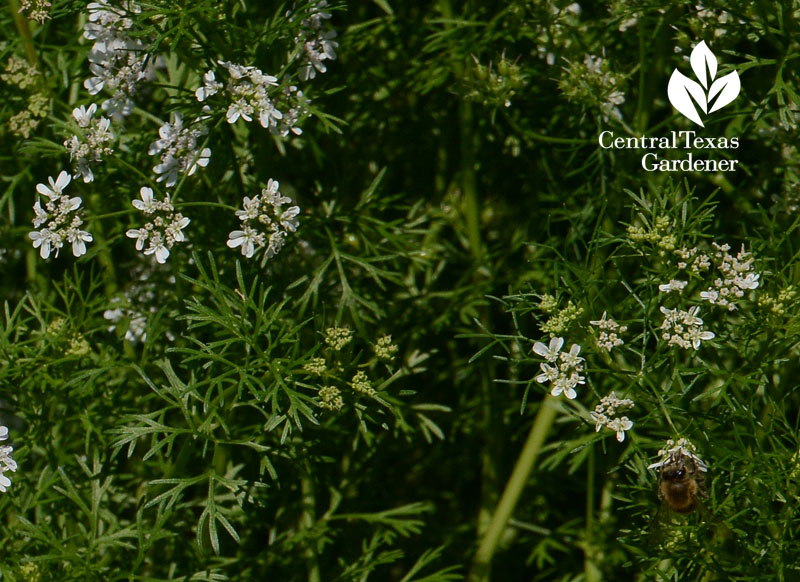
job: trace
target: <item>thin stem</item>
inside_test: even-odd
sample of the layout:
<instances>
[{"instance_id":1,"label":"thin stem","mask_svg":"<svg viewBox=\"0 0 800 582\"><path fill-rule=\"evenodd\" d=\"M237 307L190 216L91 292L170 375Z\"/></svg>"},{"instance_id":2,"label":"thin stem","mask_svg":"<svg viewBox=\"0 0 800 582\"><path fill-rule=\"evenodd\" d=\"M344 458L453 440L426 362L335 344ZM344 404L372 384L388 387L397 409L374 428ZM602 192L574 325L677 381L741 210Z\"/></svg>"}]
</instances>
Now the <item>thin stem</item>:
<instances>
[{"instance_id":1,"label":"thin stem","mask_svg":"<svg viewBox=\"0 0 800 582\"><path fill-rule=\"evenodd\" d=\"M473 559L470 573L468 577L468 582L485 582L489 580L490 563L502 535L516 505L555 418L558 409L554 397L548 396L541 405L522 451L519 456L511 476L507 482L501 498L495 510L487 530Z\"/></svg>"},{"instance_id":2,"label":"thin stem","mask_svg":"<svg viewBox=\"0 0 800 582\"><path fill-rule=\"evenodd\" d=\"M314 485L309 474L306 474L301 480L302 502L303 512L301 518L301 528L305 530L310 530L314 525L316 518ZM306 555L308 566L308 582L321 582L321 578L316 540L309 538ZM307 470L311 468L307 466Z\"/></svg>"},{"instance_id":3,"label":"thin stem","mask_svg":"<svg viewBox=\"0 0 800 582\"><path fill-rule=\"evenodd\" d=\"M28 21L19 11L20 7L17 0L8 0L8 5L11 11L19 35L22 39L27 58L30 64L38 70L38 59L36 51L32 41L32 37Z\"/></svg>"},{"instance_id":4,"label":"thin stem","mask_svg":"<svg viewBox=\"0 0 800 582\"><path fill-rule=\"evenodd\" d=\"M595 519L594 501L595 497L595 458L594 447L591 443L587 459L587 480L586 503L586 529L584 547L585 560L584 562L585 580L588 582L598 582L603 578L597 564L597 545L593 539L593 534Z\"/></svg>"}]
</instances>

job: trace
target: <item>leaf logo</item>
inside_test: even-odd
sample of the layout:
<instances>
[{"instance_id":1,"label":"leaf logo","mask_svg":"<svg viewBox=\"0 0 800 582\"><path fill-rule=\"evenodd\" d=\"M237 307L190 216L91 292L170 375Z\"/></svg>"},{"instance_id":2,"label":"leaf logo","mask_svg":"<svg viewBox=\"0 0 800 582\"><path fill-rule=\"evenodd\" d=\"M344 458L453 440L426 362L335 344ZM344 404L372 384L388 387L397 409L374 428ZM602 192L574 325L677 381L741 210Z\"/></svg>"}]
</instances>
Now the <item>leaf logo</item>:
<instances>
[{"instance_id":1,"label":"leaf logo","mask_svg":"<svg viewBox=\"0 0 800 582\"><path fill-rule=\"evenodd\" d=\"M704 114L709 114L720 109L733 101L739 93L741 86L738 73L734 71L715 80L717 69L717 59L702 40L693 50L690 56L691 66L699 83L690 79L675 69L669 81L668 88L668 98L672 105L683 115L693 122L704 128L703 122L695 106L695 102Z\"/></svg>"}]
</instances>

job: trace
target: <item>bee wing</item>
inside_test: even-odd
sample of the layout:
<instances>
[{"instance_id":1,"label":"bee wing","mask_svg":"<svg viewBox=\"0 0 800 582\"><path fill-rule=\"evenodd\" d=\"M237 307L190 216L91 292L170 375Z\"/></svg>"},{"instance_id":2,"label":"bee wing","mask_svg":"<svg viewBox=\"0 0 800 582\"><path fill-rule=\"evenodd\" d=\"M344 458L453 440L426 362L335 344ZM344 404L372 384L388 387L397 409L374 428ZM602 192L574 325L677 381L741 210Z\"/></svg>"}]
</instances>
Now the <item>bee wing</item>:
<instances>
[{"instance_id":1,"label":"bee wing","mask_svg":"<svg viewBox=\"0 0 800 582\"><path fill-rule=\"evenodd\" d=\"M712 531L710 540L713 546L733 552L738 552L739 545L739 541L735 533L712 511L705 506L700 500L695 497L695 505L701 515L703 520L709 525Z\"/></svg>"},{"instance_id":2,"label":"bee wing","mask_svg":"<svg viewBox=\"0 0 800 582\"><path fill-rule=\"evenodd\" d=\"M662 501L649 523L647 527L647 540L649 545L654 546L658 546L666 540L670 530L674 526L673 513L666 501Z\"/></svg>"}]
</instances>

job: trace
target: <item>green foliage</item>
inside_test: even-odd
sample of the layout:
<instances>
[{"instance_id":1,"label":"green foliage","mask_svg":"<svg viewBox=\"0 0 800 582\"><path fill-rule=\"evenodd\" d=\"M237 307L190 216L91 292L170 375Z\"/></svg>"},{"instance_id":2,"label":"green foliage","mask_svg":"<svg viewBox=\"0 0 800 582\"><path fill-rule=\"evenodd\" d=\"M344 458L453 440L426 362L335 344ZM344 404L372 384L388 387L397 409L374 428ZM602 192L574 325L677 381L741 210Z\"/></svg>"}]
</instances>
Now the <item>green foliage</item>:
<instances>
[{"instance_id":1,"label":"green foliage","mask_svg":"<svg viewBox=\"0 0 800 582\"><path fill-rule=\"evenodd\" d=\"M435 582L503 580L793 580L798 578L798 348L800 341L797 259L800 156L797 149L800 6L795 2L598 2L542 1L332 2L155 1L94 6L75 0L9 2L0 15L0 142L0 300L0 425L7 426L17 470L0 469L13 482L0 496L1 580L298 580ZM741 78L741 94L709 118L700 135L740 138L740 148L693 154L738 158L737 172L645 172L638 149L602 149L596 140L603 130L627 138L694 129L667 101L667 79L701 39ZM658 507L659 449L683 436L708 467L703 508L682 516ZM551 338L559 338L583 382L550 397L559 372L547 369ZM78 231L36 239L61 211ZM57 206L46 207L63 170L73 177ZM262 88L280 117L258 100ZM117 73L136 82L114 88ZM740 284L726 282L735 263Z\"/></svg>"}]
</instances>

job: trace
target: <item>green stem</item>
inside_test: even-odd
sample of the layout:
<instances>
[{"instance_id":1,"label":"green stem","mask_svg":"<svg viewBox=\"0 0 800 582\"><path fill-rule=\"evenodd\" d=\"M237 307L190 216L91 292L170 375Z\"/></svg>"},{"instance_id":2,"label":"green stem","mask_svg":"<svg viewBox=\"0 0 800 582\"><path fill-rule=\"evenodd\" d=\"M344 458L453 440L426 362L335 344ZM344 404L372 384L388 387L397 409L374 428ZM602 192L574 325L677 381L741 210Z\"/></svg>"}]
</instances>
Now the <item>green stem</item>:
<instances>
[{"instance_id":1,"label":"green stem","mask_svg":"<svg viewBox=\"0 0 800 582\"><path fill-rule=\"evenodd\" d=\"M597 546L593 539L594 522L595 510L594 511L595 487L595 460L594 447L590 443L590 447L587 459L587 480L586 503L586 529L584 545L584 551L585 559L584 563L585 579L588 582L598 582L603 578L597 564Z\"/></svg>"},{"instance_id":2,"label":"green stem","mask_svg":"<svg viewBox=\"0 0 800 582\"><path fill-rule=\"evenodd\" d=\"M523 489L555 418L558 408L553 397L549 396L542 403L536 417L523 449L519 456L511 476L507 482L501 498L495 510L487 530L473 559L471 570L467 578L468 582L485 582L489 580L490 563L499 542Z\"/></svg>"},{"instance_id":3,"label":"green stem","mask_svg":"<svg viewBox=\"0 0 800 582\"><path fill-rule=\"evenodd\" d=\"M314 486L310 476L307 474L301 479L302 503L303 512L301 518L301 528L306 531L312 528L316 519ZM321 578L317 548L317 542L309 537L308 546L306 552L306 557L308 565L308 582L321 582Z\"/></svg>"},{"instance_id":4,"label":"green stem","mask_svg":"<svg viewBox=\"0 0 800 582\"><path fill-rule=\"evenodd\" d=\"M18 33L22 40L27 58L30 64L38 70L38 57L32 40L32 36L28 21L19 11L20 7L17 0L8 0L8 5L11 11Z\"/></svg>"},{"instance_id":5,"label":"green stem","mask_svg":"<svg viewBox=\"0 0 800 582\"><path fill-rule=\"evenodd\" d=\"M471 252L477 263L480 263L483 253L480 228L480 206L478 200L475 167L476 163L475 154L476 147L473 126L473 120L472 103L463 99L460 104L461 150L461 179L465 205L464 209L469 243Z\"/></svg>"},{"instance_id":6,"label":"green stem","mask_svg":"<svg viewBox=\"0 0 800 582\"><path fill-rule=\"evenodd\" d=\"M97 258L104 272L104 288L106 297L110 300L116 296L118 290L118 286L114 262L100 222L93 222L92 227L92 234L97 250ZM100 194L93 194L90 199L93 208L100 208Z\"/></svg>"}]
</instances>

